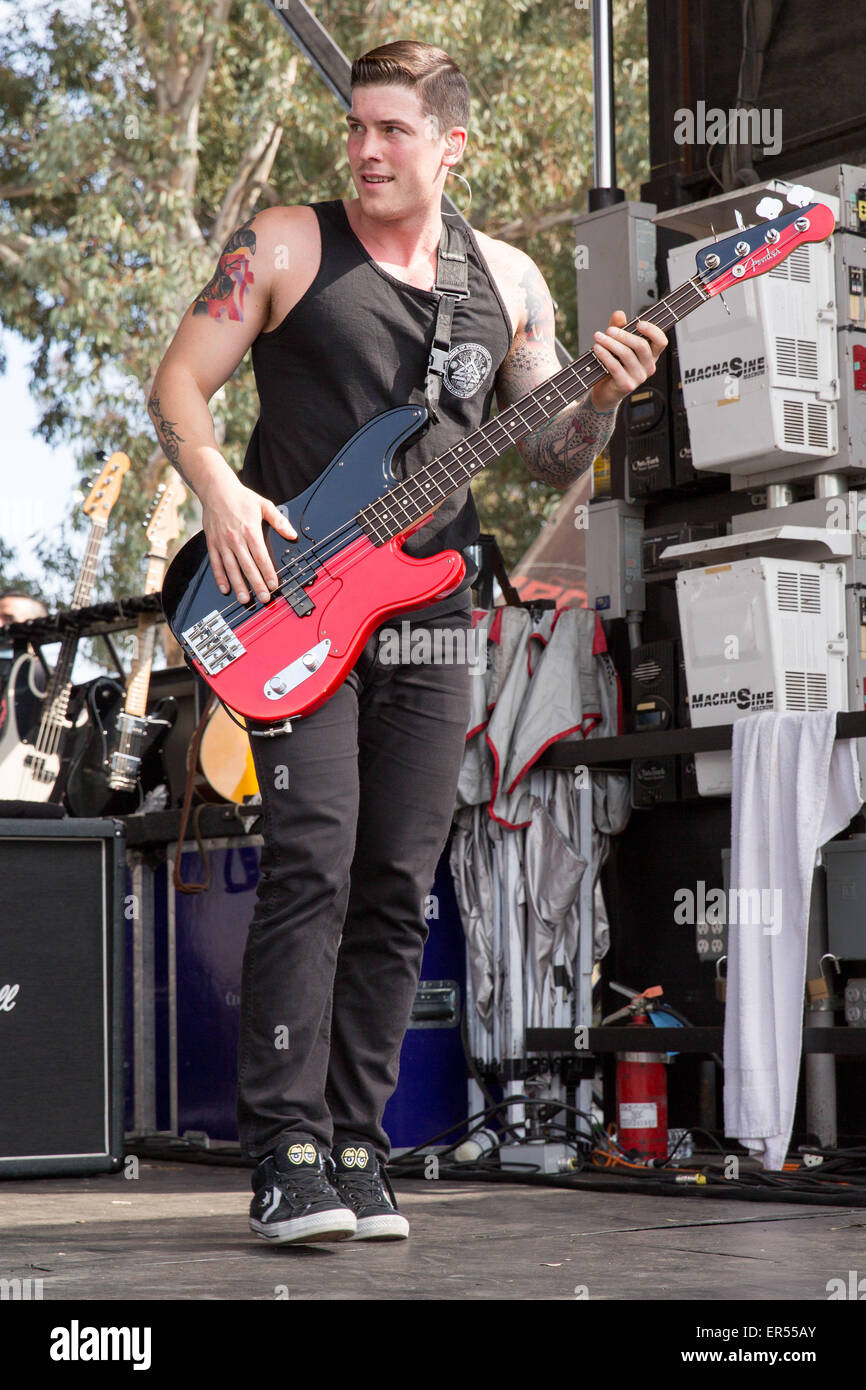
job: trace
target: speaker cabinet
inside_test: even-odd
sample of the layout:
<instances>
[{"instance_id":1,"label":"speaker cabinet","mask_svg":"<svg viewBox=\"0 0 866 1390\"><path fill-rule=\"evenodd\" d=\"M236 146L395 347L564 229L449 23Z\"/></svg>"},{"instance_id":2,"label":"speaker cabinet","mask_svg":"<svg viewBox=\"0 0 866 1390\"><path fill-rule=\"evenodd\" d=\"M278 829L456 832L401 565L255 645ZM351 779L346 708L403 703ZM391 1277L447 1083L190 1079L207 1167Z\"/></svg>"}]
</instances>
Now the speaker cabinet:
<instances>
[{"instance_id":1,"label":"speaker cabinet","mask_svg":"<svg viewBox=\"0 0 866 1390\"><path fill-rule=\"evenodd\" d=\"M67 818L59 820L0 819L0 1171L0 1176L44 1176L117 1170L123 1160L123 1008L125 832L120 820Z\"/></svg>"}]
</instances>

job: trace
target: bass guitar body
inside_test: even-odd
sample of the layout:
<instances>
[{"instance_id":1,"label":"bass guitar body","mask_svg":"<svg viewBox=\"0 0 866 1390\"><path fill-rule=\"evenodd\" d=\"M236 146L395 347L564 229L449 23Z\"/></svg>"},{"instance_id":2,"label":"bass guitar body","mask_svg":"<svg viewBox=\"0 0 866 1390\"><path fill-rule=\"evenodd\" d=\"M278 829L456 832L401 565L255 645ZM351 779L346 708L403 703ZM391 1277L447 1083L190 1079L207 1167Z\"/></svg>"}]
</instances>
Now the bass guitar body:
<instances>
[{"instance_id":1,"label":"bass guitar body","mask_svg":"<svg viewBox=\"0 0 866 1390\"><path fill-rule=\"evenodd\" d=\"M352 437L311 487L281 508L298 534L298 542L287 542L268 529L267 538L281 588L263 604L254 599L244 606L217 589L202 532L183 547L168 570L163 591L165 616L188 661L226 706L253 721L275 724L312 711L328 699L349 672L369 634L393 613L424 607L457 588L465 574L465 560L455 551L444 551L423 560L403 553L403 542L447 498L456 494L473 475L608 376L594 351L589 350L404 480L396 479L391 465L397 450L426 426L427 411L409 404L376 416ZM800 245L827 240L835 228L834 214L824 203L802 204L787 196L792 209L776 219L745 228L696 252L696 275L647 310L644 318L667 331L713 296L774 270ZM637 319L625 331L640 332Z\"/></svg>"},{"instance_id":2,"label":"bass guitar body","mask_svg":"<svg viewBox=\"0 0 866 1390\"><path fill-rule=\"evenodd\" d=\"M33 655L23 653L13 662L3 697L4 715L0 729L0 799L48 801L56 781L60 765L59 755L51 751L38 752L34 744L43 714L47 685L44 667Z\"/></svg>"},{"instance_id":3,"label":"bass guitar body","mask_svg":"<svg viewBox=\"0 0 866 1390\"><path fill-rule=\"evenodd\" d=\"M228 707L254 721L272 723L311 712L325 702L345 679L371 633L391 614L423 607L458 587L467 569L460 552L447 550L426 558L407 556L401 542L424 522L442 496L431 497L429 512L378 544L357 518L361 510L385 497L399 482L391 469L395 451L424 426L427 411L411 404L380 414L356 433L311 487L280 507L299 536L290 542L267 526L264 531L281 585L264 605L254 598L246 606L219 591L210 566L205 535L201 531L181 548L167 570L162 593L165 616L187 659Z\"/></svg>"}]
</instances>

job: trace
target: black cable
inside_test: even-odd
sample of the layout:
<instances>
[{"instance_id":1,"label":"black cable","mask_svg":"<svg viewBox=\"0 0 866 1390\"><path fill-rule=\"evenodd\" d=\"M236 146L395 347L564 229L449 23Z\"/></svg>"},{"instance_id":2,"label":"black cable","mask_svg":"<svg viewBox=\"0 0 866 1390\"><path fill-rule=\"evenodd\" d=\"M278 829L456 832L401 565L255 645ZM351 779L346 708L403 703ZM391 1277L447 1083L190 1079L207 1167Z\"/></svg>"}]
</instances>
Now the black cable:
<instances>
[{"instance_id":1,"label":"black cable","mask_svg":"<svg viewBox=\"0 0 866 1390\"><path fill-rule=\"evenodd\" d=\"M466 1121L461 1121L391 1160L387 1166L390 1173L399 1174L399 1170L418 1157L423 1161L430 1155L422 1153L457 1128L477 1120L477 1124L465 1132L461 1138L439 1151L436 1155L440 1168L444 1157L451 1153L475 1134L486 1127L488 1121L497 1113L513 1105L532 1106L554 1106L556 1111L567 1110L587 1120L590 1126L591 1135L604 1134L592 1115L564 1101L558 1102L547 1098L518 1095L505 1098L482 1112L478 1112ZM512 1133L522 1121L506 1126L502 1133ZM570 1142L576 1144L580 1142L580 1138L572 1138ZM590 1142L590 1136L582 1136L584 1142ZM468 1163L460 1166L472 1166Z\"/></svg>"}]
</instances>

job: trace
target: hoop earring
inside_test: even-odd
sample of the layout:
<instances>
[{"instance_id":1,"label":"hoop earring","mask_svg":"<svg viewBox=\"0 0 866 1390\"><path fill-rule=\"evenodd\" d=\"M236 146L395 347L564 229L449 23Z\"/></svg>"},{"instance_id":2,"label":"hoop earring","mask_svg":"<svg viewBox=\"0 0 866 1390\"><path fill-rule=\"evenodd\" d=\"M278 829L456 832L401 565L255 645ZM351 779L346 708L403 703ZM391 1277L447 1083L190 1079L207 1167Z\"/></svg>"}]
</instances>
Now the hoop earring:
<instances>
[{"instance_id":1,"label":"hoop earring","mask_svg":"<svg viewBox=\"0 0 866 1390\"><path fill-rule=\"evenodd\" d=\"M455 177L465 184L469 192L469 200L466 211L453 213L443 212L442 216L465 216L471 206L472 196L472 190L471 185L465 177L452 168L448 170L448 174Z\"/></svg>"}]
</instances>

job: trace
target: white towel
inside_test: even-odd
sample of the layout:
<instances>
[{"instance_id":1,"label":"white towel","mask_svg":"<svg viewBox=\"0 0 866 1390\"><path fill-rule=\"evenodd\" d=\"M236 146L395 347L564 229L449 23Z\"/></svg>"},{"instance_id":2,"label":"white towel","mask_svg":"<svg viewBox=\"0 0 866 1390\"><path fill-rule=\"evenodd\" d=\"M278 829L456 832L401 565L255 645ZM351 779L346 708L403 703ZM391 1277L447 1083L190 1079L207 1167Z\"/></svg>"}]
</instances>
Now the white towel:
<instances>
[{"instance_id":1,"label":"white towel","mask_svg":"<svg viewBox=\"0 0 866 1390\"><path fill-rule=\"evenodd\" d=\"M835 740L835 711L804 713L763 713L738 720L734 725L727 994L724 1036L724 1130L762 1158L764 1169L779 1170L783 1166L793 1125L801 1051L809 909L813 873L819 848L848 825L863 803L855 740ZM742 912L742 890L751 894L750 912Z\"/></svg>"}]
</instances>

